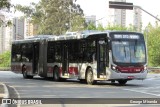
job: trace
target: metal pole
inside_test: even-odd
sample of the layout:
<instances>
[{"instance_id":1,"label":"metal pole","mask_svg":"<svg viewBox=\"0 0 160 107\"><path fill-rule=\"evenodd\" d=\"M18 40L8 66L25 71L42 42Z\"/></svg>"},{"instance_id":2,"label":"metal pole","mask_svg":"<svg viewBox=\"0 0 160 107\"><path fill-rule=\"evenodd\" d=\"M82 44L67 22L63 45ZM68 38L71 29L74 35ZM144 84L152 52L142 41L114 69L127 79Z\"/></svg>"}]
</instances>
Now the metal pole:
<instances>
[{"instance_id":1,"label":"metal pole","mask_svg":"<svg viewBox=\"0 0 160 107\"><path fill-rule=\"evenodd\" d=\"M126 6L130 7L131 6L136 7L140 9L146 13L153 17L159 21L160 21L160 19L155 16L142 8L139 6L135 5L131 5L119 4L110 4L110 6L120 6L124 7L122 6L128 7ZM122 8L118 8L116 9L120 9Z\"/></svg>"},{"instance_id":2,"label":"metal pole","mask_svg":"<svg viewBox=\"0 0 160 107\"><path fill-rule=\"evenodd\" d=\"M136 7L140 9L145 12L159 21L160 21L160 19L150 13L139 6L133 5L133 7Z\"/></svg>"},{"instance_id":3,"label":"metal pole","mask_svg":"<svg viewBox=\"0 0 160 107\"><path fill-rule=\"evenodd\" d=\"M146 49L147 57L147 62L149 62L148 51L148 27L145 29L146 33L146 45L147 49L146 47L147 51Z\"/></svg>"}]
</instances>

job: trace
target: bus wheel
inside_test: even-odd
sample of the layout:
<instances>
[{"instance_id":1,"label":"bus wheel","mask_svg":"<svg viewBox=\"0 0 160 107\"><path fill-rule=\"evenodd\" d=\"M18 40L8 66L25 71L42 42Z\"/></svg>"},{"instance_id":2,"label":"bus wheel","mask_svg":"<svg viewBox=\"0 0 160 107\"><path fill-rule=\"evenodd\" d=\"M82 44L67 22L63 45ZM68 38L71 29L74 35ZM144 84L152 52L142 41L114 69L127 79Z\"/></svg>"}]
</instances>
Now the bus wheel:
<instances>
[{"instance_id":1,"label":"bus wheel","mask_svg":"<svg viewBox=\"0 0 160 107\"><path fill-rule=\"evenodd\" d=\"M53 76L55 81L59 81L60 80L59 71L58 67L57 66L54 70Z\"/></svg>"},{"instance_id":2,"label":"bus wheel","mask_svg":"<svg viewBox=\"0 0 160 107\"><path fill-rule=\"evenodd\" d=\"M80 83L86 83L86 80L84 79L79 79Z\"/></svg>"},{"instance_id":3,"label":"bus wheel","mask_svg":"<svg viewBox=\"0 0 160 107\"><path fill-rule=\"evenodd\" d=\"M33 79L33 76L28 75L29 80L30 79Z\"/></svg>"},{"instance_id":4,"label":"bus wheel","mask_svg":"<svg viewBox=\"0 0 160 107\"><path fill-rule=\"evenodd\" d=\"M27 72L25 66L22 68L23 78L26 79L28 78Z\"/></svg>"},{"instance_id":5,"label":"bus wheel","mask_svg":"<svg viewBox=\"0 0 160 107\"><path fill-rule=\"evenodd\" d=\"M87 71L87 77L86 75L87 84L93 85L97 82L94 80L93 73L93 72L91 68L90 67Z\"/></svg>"},{"instance_id":6,"label":"bus wheel","mask_svg":"<svg viewBox=\"0 0 160 107\"><path fill-rule=\"evenodd\" d=\"M125 85L127 82L127 80L120 80L117 82L121 85Z\"/></svg>"}]
</instances>

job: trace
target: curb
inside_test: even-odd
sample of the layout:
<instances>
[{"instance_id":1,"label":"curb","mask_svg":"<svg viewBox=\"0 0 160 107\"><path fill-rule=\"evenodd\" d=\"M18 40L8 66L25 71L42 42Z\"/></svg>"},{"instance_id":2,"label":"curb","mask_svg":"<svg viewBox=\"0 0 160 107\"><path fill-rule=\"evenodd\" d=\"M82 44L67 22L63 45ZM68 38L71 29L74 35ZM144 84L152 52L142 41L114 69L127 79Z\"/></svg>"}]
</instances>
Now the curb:
<instances>
[{"instance_id":1,"label":"curb","mask_svg":"<svg viewBox=\"0 0 160 107\"><path fill-rule=\"evenodd\" d=\"M9 98L9 92L7 86L3 83L1 84L4 86L4 90L5 94L4 98Z\"/></svg>"},{"instance_id":2,"label":"curb","mask_svg":"<svg viewBox=\"0 0 160 107\"><path fill-rule=\"evenodd\" d=\"M4 83L0 83L3 85L4 89L4 94L3 98L9 98L9 92L7 87ZM8 107L8 105L6 104L1 104L1 107Z\"/></svg>"}]
</instances>

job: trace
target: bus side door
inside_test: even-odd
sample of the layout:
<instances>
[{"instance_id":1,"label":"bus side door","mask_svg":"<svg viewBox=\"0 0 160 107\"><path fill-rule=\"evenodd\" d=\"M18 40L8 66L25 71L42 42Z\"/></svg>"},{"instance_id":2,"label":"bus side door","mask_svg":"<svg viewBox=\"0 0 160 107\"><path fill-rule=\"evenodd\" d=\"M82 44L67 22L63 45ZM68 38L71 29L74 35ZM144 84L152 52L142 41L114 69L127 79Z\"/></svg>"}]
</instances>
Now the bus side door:
<instances>
[{"instance_id":1,"label":"bus side door","mask_svg":"<svg viewBox=\"0 0 160 107\"><path fill-rule=\"evenodd\" d=\"M96 43L98 43L97 48L97 78L100 78L100 74L101 75L105 76L106 74L106 66L107 60L106 62L107 56L107 48L106 50L107 46L105 40L100 40Z\"/></svg>"},{"instance_id":2,"label":"bus side door","mask_svg":"<svg viewBox=\"0 0 160 107\"><path fill-rule=\"evenodd\" d=\"M68 73L69 62L68 59L69 61L68 56L68 47L67 43L64 43L63 46L63 50L62 55L63 53L62 58L63 56L62 61L62 75L65 75L63 74Z\"/></svg>"}]
</instances>

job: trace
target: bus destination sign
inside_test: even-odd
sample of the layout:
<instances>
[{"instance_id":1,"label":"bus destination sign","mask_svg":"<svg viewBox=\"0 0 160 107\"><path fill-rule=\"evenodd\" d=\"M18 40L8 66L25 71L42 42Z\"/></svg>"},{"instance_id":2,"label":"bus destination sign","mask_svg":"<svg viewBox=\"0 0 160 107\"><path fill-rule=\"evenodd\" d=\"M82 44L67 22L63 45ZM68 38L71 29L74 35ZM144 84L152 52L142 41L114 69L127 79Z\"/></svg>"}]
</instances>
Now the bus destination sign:
<instances>
[{"instance_id":1,"label":"bus destination sign","mask_svg":"<svg viewBox=\"0 0 160 107\"><path fill-rule=\"evenodd\" d=\"M116 39L139 39L139 35L131 34L115 34L114 37Z\"/></svg>"}]
</instances>

